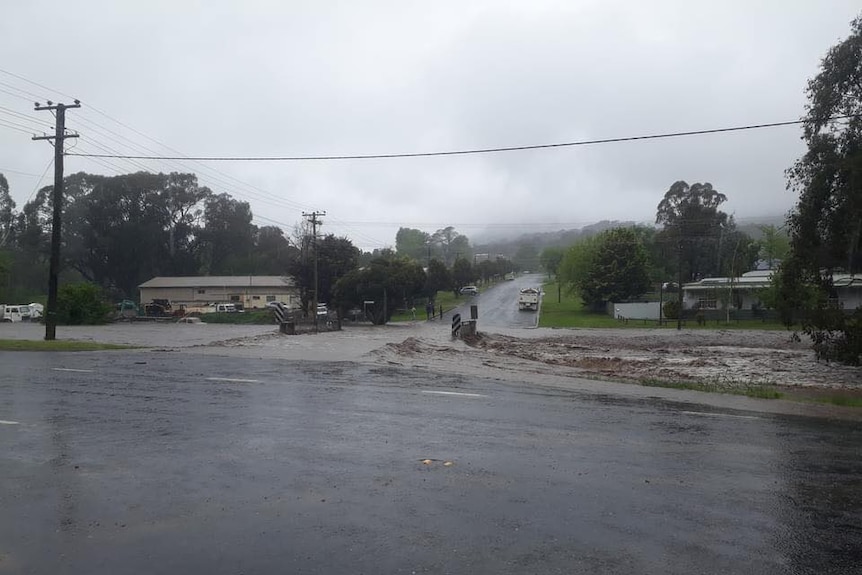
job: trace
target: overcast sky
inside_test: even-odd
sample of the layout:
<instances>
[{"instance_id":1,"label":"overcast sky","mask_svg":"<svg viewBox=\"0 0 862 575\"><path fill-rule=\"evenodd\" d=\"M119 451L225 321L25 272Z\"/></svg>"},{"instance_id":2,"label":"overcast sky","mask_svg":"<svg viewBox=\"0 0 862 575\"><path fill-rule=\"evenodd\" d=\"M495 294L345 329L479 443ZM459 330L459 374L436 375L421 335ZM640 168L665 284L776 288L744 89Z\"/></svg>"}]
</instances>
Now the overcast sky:
<instances>
[{"instance_id":1,"label":"overcast sky","mask_svg":"<svg viewBox=\"0 0 862 575\"><path fill-rule=\"evenodd\" d=\"M81 134L75 151L235 156L312 155L395 153L538 144L713 128L798 119L804 112L804 89L828 48L847 36L860 7L858 0L800 0L700 2L506 1L212 1L67 2L30 0L4 3L0 25L0 68L62 93L58 95L0 71L0 171L6 174L19 209L30 197L53 152L47 143L29 141L34 121L53 123L49 113L32 111L32 100L80 98L84 107L68 112L67 126ZM66 171L114 174L135 171L195 171L204 185L250 202L258 225L277 224L289 232L304 211L326 210L323 231L347 236L365 250L392 244L401 225L431 231L449 224L474 239L489 230L511 234L577 227L603 219L653 221L657 203L674 180L708 181L730 198L724 208L740 221L787 212L797 196L785 188L784 170L804 151L798 126L720 135L471 156L330 162L207 163L66 158Z\"/></svg>"}]
</instances>

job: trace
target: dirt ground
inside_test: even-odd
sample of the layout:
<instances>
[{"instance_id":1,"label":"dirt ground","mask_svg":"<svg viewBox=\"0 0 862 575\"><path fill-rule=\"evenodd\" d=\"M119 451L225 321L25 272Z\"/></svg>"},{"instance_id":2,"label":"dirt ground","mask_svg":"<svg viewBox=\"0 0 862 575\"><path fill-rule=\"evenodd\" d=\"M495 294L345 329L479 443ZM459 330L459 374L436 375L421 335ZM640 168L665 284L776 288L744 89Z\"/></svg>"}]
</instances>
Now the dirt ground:
<instances>
[{"instance_id":1,"label":"dirt ground","mask_svg":"<svg viewBox=\"0 0 862 575\"><path fill-rule=\"evenodd\" d=\"M862 394L862 368L817 362L807 341L793 342L788 331L747 331L578 329L574 330L524 330L506 333L482 333L468 344L469 349L439 339L412 337L377 351L376 355L393 363L408 365L439 364L441 360L457 361L465 368L478 360L482 368L569 377L652 384L697 384L712 390L747 390L776 386L781 392L811 397L839 390L843 393Z\"/></svg>"},{"instance_id":2,"label":"dirt ground","mask_svg":"<svg viewBox=\"0 0 862 575\"><path fill-rule=\"evenodd\" d=\"M652 330L638 331L606 330L576 330L564 335L531 339L522 339L504 335L486 334L476 339L474 345L493 354L504 354L542 363L573 368L583 375L638 382L657 380L669 382L696 382L722 386L774 385L778 386L855 389L862 388L862 369L815 361L809 342L792 342L789 332L773 331L684 331Z\"/></svg>"}]
</instances>

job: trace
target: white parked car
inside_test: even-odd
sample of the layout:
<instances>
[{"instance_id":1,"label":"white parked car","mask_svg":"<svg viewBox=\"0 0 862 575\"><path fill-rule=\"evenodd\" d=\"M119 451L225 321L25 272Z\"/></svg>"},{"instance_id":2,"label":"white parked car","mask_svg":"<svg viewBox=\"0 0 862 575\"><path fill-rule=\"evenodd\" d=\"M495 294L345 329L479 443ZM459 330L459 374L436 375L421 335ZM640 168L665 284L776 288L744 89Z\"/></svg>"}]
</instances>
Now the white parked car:
<instances>
[{"instance_id":1,"label":"white parked car","mask_svg":"<svg viewBox=\"0 0 862 575\"><path fill-rule=\"evenodd\" d=\"M460 294L463 295L467 295L474 296L479 294L478 290L476 286L465 286L460 289Z\"/></svg>"}]
</instances>

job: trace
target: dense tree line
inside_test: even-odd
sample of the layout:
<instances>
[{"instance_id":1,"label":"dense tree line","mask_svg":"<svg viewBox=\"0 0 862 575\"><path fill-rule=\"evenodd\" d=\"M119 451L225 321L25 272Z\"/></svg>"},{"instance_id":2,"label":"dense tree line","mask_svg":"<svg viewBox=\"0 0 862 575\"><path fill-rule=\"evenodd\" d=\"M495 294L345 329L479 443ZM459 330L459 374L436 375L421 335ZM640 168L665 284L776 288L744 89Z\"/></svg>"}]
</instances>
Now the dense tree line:
<instances>
[{"instance_id":1,"label":"dense tree line","mask_svg":"<svg viewBox=\"0 0 862 575\"><path fill-rule=\"evenodd\" d=\"M732 218L718 208L727 198L708 183L688 184L682 180L671 185L658 205L656 222L662 227L632 226L612 228L595 235L584 235L567 249L546 248L540 256L543 266L571 291L580 293L585 305L595 310L602 310L607 302L638 298L661 283L690 282L706 277L737 276L752 269L762 250L761 244L737 229ZM774 254L778 252L778 241L773 233L770 248Z\"/></svg>"},{"instance_id":2,"label":"dense tree line","mask_svg":"<svg viewBox=\"0 0 862 575\"><path fill-rule=\"evenodd\" d=\"M375 310L374 321L387 322L394 309L403 308L417 298L433 299L439 290L453 290L481 279L489 280L513 270L509 260L484 261L474 266L468 238L448 226L430 234L403 228L396 238L396 250L386 249L363 255L348 239L330 234L315 238L301 223L291 239L277 226L255 226L249 204L199 185L195 174L141 172L114 177L79 173L66 177L63 209L61 286L85 283L68 292L75 302L98 293L112 301L137 298L139 284L156 276L235 275L289 275L297 281L304 310L309 308L316 288L319 301L345 308L361 304L376 291L385 290L389 311ZM46 290L52 220L52 186L43 187L18 213L6 180L0 173L0 301L28 301L40 299ZM315 261L318 273L316 286L314 279Z\"/></svg>"},{"instance_id":3,"label":"dense tree line","mask_svg":"<svg viewBox=\"0 0 862 575\"><path fill-rule=\"evenodd\" d=\"M195 174L157 174L140 172L126 175L107 176L78 173L66 177L62 235L63 281L85 280L99 286L112 298L136 298L138 284L158 275L183 276L198 275L283 274L299 250L290 244L280 228L272 226L259 227L253 224L249 205L226 194L215 194L206 187L199 186ZM45 292L52 220L52 186L44 187L17 213L5 179L0 176L0 227L3 233L2 266L3 299L24 301Z\"/></svg>"}]
</instances>

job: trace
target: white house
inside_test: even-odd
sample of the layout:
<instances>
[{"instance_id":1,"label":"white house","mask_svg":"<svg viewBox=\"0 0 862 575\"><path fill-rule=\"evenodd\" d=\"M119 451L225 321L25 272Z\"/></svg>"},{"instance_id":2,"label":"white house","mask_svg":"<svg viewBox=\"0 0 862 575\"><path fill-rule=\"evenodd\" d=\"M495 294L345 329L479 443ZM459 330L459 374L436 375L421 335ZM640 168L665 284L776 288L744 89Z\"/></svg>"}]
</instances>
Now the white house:
<instances>
[{"instance_id":1,"label":"white house","mask_svg":"<svg viewBox=\"0 0 862 575\"><path fill-rule=\"evenodd\" d=\"M760 301L759 291L771 287L771 275L775 272L768 270L746 272L742 276L733 278L724 277L706 278L699 281L683 285L683 308L688 309L698 308L706 310L711 309L724 309L730 300L730 294L733 294L733 307L737 309L750 309Z\"/></svg>"},{"instance_id":2,"label":"white house","mask_svg":"<svg viewBox=\"0 0 862 575\"><path fill-rule=\"evenodd\" d=\"M743 273L740 277L730 278L726 277L706 278L699 281L683 285L683 309L725 309L730 300L730 294L732 293L732 307L736 309L750 310L760 303L760 291L771 286L773 270L760 270ZM862 305L862 276L850 274L833 274L833 299L842 309L853 310Z\"/></svg>"},{"instance_id":3,"label":"white house","mask_svg":"<svg viewBox=\"0 0 862 575\"><path fill-rule=\"evenodd\" d=\"M834 299L837 299L838 306L846 310L854 310L862 305L862 275L844 274L833 274Z\"/></svg>"}]
</instances>

